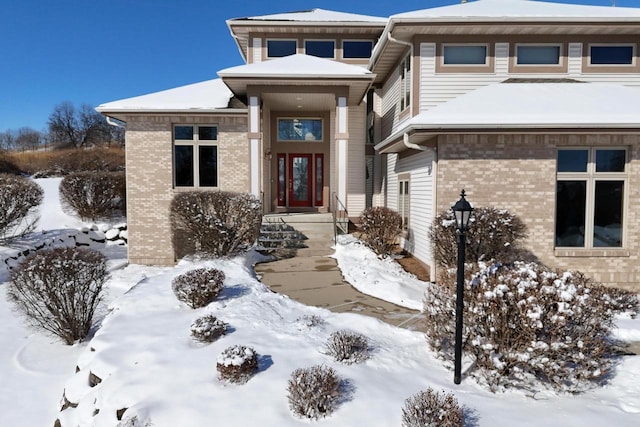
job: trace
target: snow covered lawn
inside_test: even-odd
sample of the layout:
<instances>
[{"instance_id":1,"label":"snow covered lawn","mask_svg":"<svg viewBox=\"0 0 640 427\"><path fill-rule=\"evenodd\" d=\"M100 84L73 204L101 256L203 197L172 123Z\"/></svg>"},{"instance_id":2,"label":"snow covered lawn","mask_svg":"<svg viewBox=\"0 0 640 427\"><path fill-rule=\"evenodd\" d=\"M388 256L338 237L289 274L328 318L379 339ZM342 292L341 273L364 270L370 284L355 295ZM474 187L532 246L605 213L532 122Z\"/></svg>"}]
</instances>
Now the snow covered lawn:
<instances>
[{"instance_id":1,"label":"snow covered lawn","mask_svg":"<svg viewBox=\"0 0 640 427\"><path fill-rule=\"evenodd\" d=\"M292 415L288 407L286 387L292 370L320 364L334 368L341 378L344 395L333 415L316 423L328 426L399 426L404 399L428 387L454 393L465 410L467 426L636 426L640 417L640 356L625 356L607 385L579 396L542 393L532 396L518 390L494 395L468 378L455 387L452 373L432 356L421 333L405 330L359 314L333 312L301 304L267 289L254 275L252 254L227 260L185 261L171 269L133 265L122 267L124 250L108 246L103 247L111 261L112 275L107 285L109 294L101 323L92 341L70 347L26 329L5 301L7 270L0 270L0 321L4 325L0 339L0 426L24 427L49 426L59 417L63 426L102 427L119 425L115 413L126 408L123 419L137 416L141 426L148 420L153 427L248 426L291 426L311 424ZM335 253L346 278L357 287L397 303L420 309L424 284L378 260L354 242L338 245ZM172 278L198 266L221 268L226 276L221 296L207 307L194 310L177 300L170 289ZM233 385L217 380L216 361L221 351L234 344L252 347L258 354L259 372L244 385ZM371 357L362 363L346 366L333 361L323 350L330 333L345 328L368 336L373 347ZM227 335L208 345L196 343L190 336L191 321L210 313L229 324ZM635 339L640 336L640 320L620 319L618 337ZM77 407L58 412L62 391ZM81 227L62 215L58 229ZM90 372L102 381L93 387L89 386ZM54 202L42 210L57 209ZM13 250L0 247L0 255Z\"/></svg>"}]
</instances>

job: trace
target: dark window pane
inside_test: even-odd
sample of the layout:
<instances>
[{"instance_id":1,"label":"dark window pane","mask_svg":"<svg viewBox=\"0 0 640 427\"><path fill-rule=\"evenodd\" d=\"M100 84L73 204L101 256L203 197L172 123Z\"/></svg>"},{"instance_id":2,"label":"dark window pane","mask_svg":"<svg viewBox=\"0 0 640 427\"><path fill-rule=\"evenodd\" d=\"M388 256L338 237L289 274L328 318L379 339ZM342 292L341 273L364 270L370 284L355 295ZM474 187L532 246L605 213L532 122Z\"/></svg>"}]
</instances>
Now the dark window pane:
<instances>
[{"instance_id":1,"label":"dark window pane","mask_svg":"<svg viewBox=\"0 0 640 427\"><path fill-rule=\"evenodd\" d=\"M323 141L322 125L323 123L321 119L278 119L278 140L283 141Z\"/></svg>"},{"instance_id":2,"label":"dark window pane","mask_svg":"<svg viewBox=\"0 0 640 427\"><path fill-rule=\"evenodd\" d=\"M356 59L361 58L366 59L370 58L372 51L372 45L373 45L371 41L343 41L343 58L352 58Z\"/></svg>"},{"instance_id":3,"label":"dark window pane","mask_svg":"<svg viewBox=\"0 0 640 427\"><path fill-rule=\"evenodd\" d=\"M591 62L592 65L609 65L613 64L624 65L629 65L633 63L633 46L591 46L590 50Z\"/></svg>"},{"instance_id":4,"label":"dark window pane","mask_svg":"<svg viewBox=\"0 0 640 427\"><path fill-rule=\"evenodd\" d=\"M557 181L557 188L556 213L556 234L555 243L557 247L584 247L585 212L586 200L586 181Z\"/></svg>"},{"instance_id":5,"label":"dark window pane","mask_svg":"<svg viewBox=\"0 0 640 427\"><path fill-rule=\"evenodd\" d=\"M487 50L486 52L487 47L483 45L461 45L459 46L444 46L443 51L443 63L446 65L484 65L486 62Z\"/></svg>"},{"instance_id":6,"label":"dark window pane","mask_svg":"<svg viewBox=\"0 0 640 427\"><path fill-rule=\"evenodd\" d=\"M286 194L285 161L285 155L279 155L278 158L278 201L279 205L284 205L286 198Z\"/></svg>"},{"instance_id":7,"label":"dark window pane","mask_svg":"<svg viewBox=\"0 0 640 427\"><path fill-rule=\"evenodd\" d=\"M217 146L199 146L199 185L202 187L217 187Z\"/></svg>"},{"instance_id":8,"label":"dark window pane","mask_svg":"<svg viewBox=\"0 0 640 427\"><path fill-rule=\"evenodd\" d=\"M316 157L316 199L315 201L317 206L323 205L323 192L324 188L323 177L323 159L322 155L317 154Z\"/></svg>"},{"instance_id":9,"label":"dark window pane","mask_svg":"<svg viewBox=\"0 0 640 427\"><path fill-rule=\"evenodd\" d=\"M626 158L626 154L625 150L596 150L596 172L624 172L625 168Z\"/></svg>"},{"instance_id":10,"label":"dark window pane","mask_svg":"<svg viewBox=\"0 0 640 427\"><path fill-rule=\"evenodd\" d=\"M334 58L335 45L334 41L305 41L305 51L307 55L310 55L325 58Z\"/></svg>"},{"instance_id":11,"label":"dark window pane","mask_svg":"<svg viewBox=\"0 0 640 427\"><path fill-rule=\"evenodd\" d=\"M622 247L622 228L624 181L596 181L595 185L594 228L593 243L594 247Z\"/></svg>"},{"instance_id":12,"label":"dark window pane","mask_svg":"<svg viewBox=\"0 0 640 427\"><path fill-rule=\"evenodd\" d=\"M178 145L174 147L174 155L175 185L178 187L190 187L194 186L193 154L193 146L184 146Z\"/></svg>"},{"instance_id":13,"label":"dark window pane","mask_svg":"<svg viewBox=\"0 0 640 427\"><path fill-rule=\"evenodd\" d=\"M267 56L272 58L279 57L283 57L295 54L296 52L296 40L269 40L267 43Z\"/></svg>"},{"instance_id":14,"label":"dark window pane","mask_svg":"<svg viewBox=\"0 0 640 427\"><path fill-rule=\"evenodd\" d=\"M587 172L588 150L558 150L558 157L557 172Z\"/></svg>"},{"instance_id":15,"label":"dark window pane","mask_svg":"<svg viewBox=\"0 0 640 427\"><path fill-rule=\"evenodd\" d=\"M201 140L216 140L217 138L217 127L213 126L201 126L198 128L199 138Z\"/></svg>"},{"instance_id":16,"label":"dark window pane","mask_svg":"<svg viewBox=\"0 0 640 427\"><path fill-rule=\"evenodd\" d=\"M526 65L552 65L559 64L560 54L560 46L517 46L517 64Z\"/></svg>"},{"instance_id":17,"label":"dark window pane","mask_svg":"<svg viewBox=\"0 0 640 427\"><path fill-rule=\"evenodd\" d=\"M177 140L193 140L194 131L192 126L175 126L174 129L174 139Z\"/></svg>"}]
</instances>

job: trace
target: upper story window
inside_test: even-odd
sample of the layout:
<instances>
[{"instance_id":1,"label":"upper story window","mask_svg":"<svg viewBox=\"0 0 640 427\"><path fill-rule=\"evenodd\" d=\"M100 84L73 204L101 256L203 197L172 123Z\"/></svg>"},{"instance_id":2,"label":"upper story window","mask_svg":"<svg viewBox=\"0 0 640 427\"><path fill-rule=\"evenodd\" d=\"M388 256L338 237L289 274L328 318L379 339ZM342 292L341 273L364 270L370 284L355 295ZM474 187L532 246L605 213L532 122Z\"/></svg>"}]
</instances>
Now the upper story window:
<instances>
[{"instance_id":1,"label":"upper story window","mask_svg":"<svg viewBox=\"0 0 640 427\"><path fill-rule=\"evenodd\" d=\"M342 42L343 54L343 59L370 59L373 47L373 42L369 40L346 40Z\"/></svg>"},{"instance_id":2,"label":"upper story window","mask_svg":"<svg viewBox=\"0 0 640 427\"><path fill-rule=\"evenodd\" d=\"M557 165L555 247L590 248L619 248L623 246L623 221L625 209L625 190L628 181L627 164L627 150L623 148L563 148L558 150Z\"/></svg>"},{"instance_id":3,"label":"upper story window","mask_svg":"<svg viewBox=\"0 0 640 427\"><path fill-rule=\"evenodd\" d=\"M486 44L479 45L461 44L457 45L453 44L445 44L443 47L443 51L442 56L444 65L483 65L487 64L487 58L488 48Z\"/></svg>"},{"instance_id":4,"label":"upper story window","mask_svg":"<svg viewBox=\"0 0 640 427\"><path fill-rule=\"evenodd\" d=\"M270 58L277 58L292 55L297 53L297 44L296 40L284 40L281 39L277 40L267 40L267 56Z\"/></svg>"},{"instance_id":5,"label":"upper story window","mask_svg":"<svg viewBox=\"0 0 640 427\"><path fill-rule=\"evenodd\" d=\"M305 53L308 55L324 58L329 58L331 59L335 58L335 41L331 40L306 40L305 43Z\"/></svg>"},{"instance_id":6,"label":"upper story window","mask_svg":"<svg viewBox=\"0 0 640 427\"><path fill-rule=\"evenodd\" d=\"M635 49L633 44L615 45L610 44L604 45L597 44L599 45L590 45L589 48L590 65L634 65Z\"/></svg>"},{"instance_id":7,"label":"upper story window","mask_svg":"<svg viewBox=\"0 0 640 427\"><path fill-rule=\"evenodd\" d=\"M312 142L323 141L323 120L318 118L278 118L278 141L310 141Z\"/></svg>"},{"instance_id":8,"label":"upper story window","mask_svg":"<svg viewBox=\"0 0 640 427\"><path fill-rule=\"evenodd\" d=\"M518 44L516 47L516 65L559 65L561 56L561 46L556 44L543 45L525 44Z\"/></svg>"},{"instance_id":9,"label":"upper story window","mask_svg":"<svg viewBox=\"0 0 640 427\"><path fill-rule=\"evenodd\" d=\"M411 79L411 55L407 55L400 65L399 69L400 79L400 111L404 111L410 104L411 98L411 88L412 84Z\"/></svg>"},{"instance_id":10,"label":"upper story window","mask_svg":"<svg viewBox=\"0 0 640 427\"><path fill-rule=\"evenodd\" d=\"M209 126L175 125L173 131L174 148L173 157L174 187L218 187L217 140L217 126Z\"/></svg>"}]
</instances>

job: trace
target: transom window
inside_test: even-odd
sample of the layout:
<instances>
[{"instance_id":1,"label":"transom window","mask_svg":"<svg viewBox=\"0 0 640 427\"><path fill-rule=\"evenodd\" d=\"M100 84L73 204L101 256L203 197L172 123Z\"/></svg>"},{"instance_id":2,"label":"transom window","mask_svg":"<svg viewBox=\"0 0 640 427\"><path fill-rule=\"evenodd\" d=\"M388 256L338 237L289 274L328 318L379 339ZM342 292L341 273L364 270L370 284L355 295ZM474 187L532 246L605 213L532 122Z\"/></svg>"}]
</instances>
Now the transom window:
<instances>
[{"instance_id":1,"label":"transom window","mask_svg":"<svg viewBox=\"0 0 640 427\"><path fill-rule=\"evenodd\" d=\"M271 58L275 58L289 56L297 53L297 44L296 40L267 40L267 56Z\"/></svg>"},{"instance_id":2,"label":"transom window","mask_svg":"<svg viewBox=\"0 0 640 427\"><path fill-rule=\"evenodd\" d=\"M306 141L319 142L323 141L323 120L318 118L278 118L278 141Z\"/></svg>"},{"instance_id":3,"label":"transom window","mask_svg":"<svg viewBox=\"0 0 640 427\"><path fill-rule=\"evenodd\" d=\"M570 148L558 150L557 164L556 219L555 247L592 248L614 248L623 246L623 228L625 189L627 185L627 150L623 148Z\"/></svg>"},{"instance_id":4,"label":"transom window","mask_svg":"<svg viewBox=\"0 0 640 427\"><path fill-rule=\"evenodd\" d=\"M559 65L561 56L561 45L533 45L521 44L516 46L516 63L519 65Z\"/></svg>"},{"instance_id":5,"label":"transom window","mask_svg":"<svg viewBox=\"0 0 640 427\"><path fill-rule=\"evenodd\" d=\"M173 131L173 140L174 146L173 157L174 187L218 187L217 144L217 126L209 126L175 125Z\"/></svg>"},{"instance_id":6,"label":"transom window","mask_svg":"<svg viewBox=\"0 0 640 427\"><path fill-rule=\"evenodd\" d=\"M370 59L373 47L373 42L369 40L346 40L342 42L343 54L343 58L348 59Z\"/></svg>"},{"instance_id":7,"label":"transom window","mask_svg":"<svg viewBox=\"0 0 640 427\"><path fill-rule=\"evenodd\" d=\"M333 59L335 56L335 42L332 40L306 40L305 43L305 51L307 55L309 55L324 58L329 58Z\"/></svg>"},{"instance_id":8,"label":"transom window","mask_svg":"<svg viewBox=\"0 0 640 427\"><path fill-rule=\"evenodd\" d=\"M445 44L443 47L443 65L487 65L487 45L466 45L468 44L461 45Z\"/></svg>"},{"instance_id":9,"label":"transom window","mask_svg":"<svg viewBox=\"0 0 640 427\"><path fill-rule=\"evenodd\" d=\"M635 53L634 45L629 44L627 45L589 45L590 61L590 65L633 65Z\"/></svg>"},{"instance_id":10,"label":"transom window","mask_svg":"<svg viewBox=\"0 0 640 427\"><path fill-rule=\"evenodd\" d=\"M402 62L399 69L400 77L400 111L404 110L410 105L411 97L411 57L412 56L408 55Z\"/></svg>"}]
</instances>

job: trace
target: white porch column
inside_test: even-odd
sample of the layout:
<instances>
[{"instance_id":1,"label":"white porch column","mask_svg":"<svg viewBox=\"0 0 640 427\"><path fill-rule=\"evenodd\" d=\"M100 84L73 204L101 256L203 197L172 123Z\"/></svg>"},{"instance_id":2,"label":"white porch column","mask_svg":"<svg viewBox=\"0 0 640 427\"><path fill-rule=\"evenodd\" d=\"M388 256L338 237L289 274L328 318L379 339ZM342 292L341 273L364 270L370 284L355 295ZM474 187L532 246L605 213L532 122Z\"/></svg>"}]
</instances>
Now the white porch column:
<instances>
[{"instance_id":1,"label":"white porch column","mask_svg":"<svg viewBox=\"0 0 640 427\"><path fill-rule=\"evenodd\" d=\"M347 98L341 95L337 100L336 122L337 132L336 138L337 148L337 194L339 199L346 207L347 203L347 162L348 126L347 119L348 115Z\"/></svg>"},{"instance_id":2,"label":"white porch column","mask_svg":"<svg viewBox=\"0 0 640 427\"><path fill-rule=\"evenodd\" d=\"M256 95L249 98L249 111L250 155L250 192L259 199L260 197L260 139L257 137L260 132L260 106L259 99Z\"/></svg>"}]
</instances>

